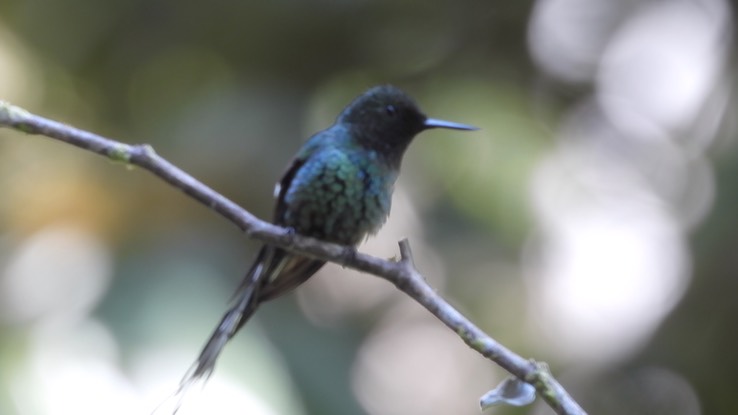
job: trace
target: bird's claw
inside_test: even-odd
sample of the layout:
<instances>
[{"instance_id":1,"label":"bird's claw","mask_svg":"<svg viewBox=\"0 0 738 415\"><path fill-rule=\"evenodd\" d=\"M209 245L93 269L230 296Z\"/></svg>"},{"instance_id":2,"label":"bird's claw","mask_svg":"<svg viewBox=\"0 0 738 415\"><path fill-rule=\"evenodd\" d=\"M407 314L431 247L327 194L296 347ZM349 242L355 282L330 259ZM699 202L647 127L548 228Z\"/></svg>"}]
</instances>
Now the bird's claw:
<instances>
[{"instance_id":1,"label":"bird's claw","mask_svg":"<svg viewBox=\"0 0 738 415\"><path fill-rule=\"evenodd\" d=\"M348 264L352 262L356 259L358 252L356 248L357 247L349 246L345 246L344 248L343 246L343 251L341 257L341 264L344 268Z\"/></svg>"}]
</instances>

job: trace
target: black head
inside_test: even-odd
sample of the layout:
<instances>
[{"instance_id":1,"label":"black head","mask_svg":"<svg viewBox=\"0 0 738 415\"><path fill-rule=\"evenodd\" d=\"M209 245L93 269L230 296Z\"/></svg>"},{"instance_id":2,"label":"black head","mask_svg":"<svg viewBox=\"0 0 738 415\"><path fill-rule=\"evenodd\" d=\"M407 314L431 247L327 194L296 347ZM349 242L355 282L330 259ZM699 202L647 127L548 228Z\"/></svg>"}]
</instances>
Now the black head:
<instances>
[{"instance_id":1,"label":"black head","mask_svg":"<svg viewBox=\"0 0 738 415\"><path fill-rule=\"evenodd\" d=\"M373 87L354 100L339 116L337 122L350 128L352 135L362 145L368 148L379 152L399 161L408 145L417 134L424 130L432 128L444 128L464 130L476 130L475 127L429 118L424 115L412 98L401 90L391 85Z\"/></svg>"}]
</instances>

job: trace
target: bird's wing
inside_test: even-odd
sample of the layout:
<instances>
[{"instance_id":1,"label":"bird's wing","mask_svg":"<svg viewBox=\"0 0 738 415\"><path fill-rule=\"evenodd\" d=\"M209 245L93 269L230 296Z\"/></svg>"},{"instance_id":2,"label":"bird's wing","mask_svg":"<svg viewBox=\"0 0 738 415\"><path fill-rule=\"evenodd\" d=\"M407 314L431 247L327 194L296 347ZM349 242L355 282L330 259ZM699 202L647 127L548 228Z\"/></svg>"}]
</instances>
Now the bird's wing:
<instances>
[{"instance_id":1,"label":"bird's wing","mask_svg":"<svg viewBox=\"0 0 738 415\"><path fill-rule=\"evenodd\" d=\"M280 262L277 267L271 269L269 281L265 281L258 294L259 301L266 301L277 297L292 290L304 282L324 265L324 261L316 260L290 254L277 248L276 251L280 253ZM284 225L284 216L287 208L285 197L297 173L307 160L317 149L320 143L318 141L319 137L316 135L310 139L303 149L291 162L275 188L275 194L276 202L274 212L274 224Z\"/></svg>"}]
</instances>

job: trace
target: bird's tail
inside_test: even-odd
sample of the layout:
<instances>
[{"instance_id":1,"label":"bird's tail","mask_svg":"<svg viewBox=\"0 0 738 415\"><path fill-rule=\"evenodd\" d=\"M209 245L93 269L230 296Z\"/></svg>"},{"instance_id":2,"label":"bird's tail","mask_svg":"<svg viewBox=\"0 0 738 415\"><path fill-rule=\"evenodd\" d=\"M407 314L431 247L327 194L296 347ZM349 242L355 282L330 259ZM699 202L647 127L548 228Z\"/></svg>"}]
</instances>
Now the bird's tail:
<instances>
[{"instance_id":1,"label":"bird's tail","mask_svg":"<svg viewBox=\"0 0 738 415\"><path fill-rule=\"evenodd\" d=\"M274 261L279 262L276 256L281 256L278 252L275 257L275 250L267 246L262 249L252 267L246 275L232 300L232 305L223 316L220 322L201 351L198 357L182 379L178 389L172 397L174 408L173 413L176 413L182 404L187 392L196 384L204 384L212 373L218 358L226 344L254 313L260 302L260 290L267 275L274 271Z\"/></svg>"},{"instance_id":2,"label":"bird's tail","mask_svg":"<svg viewBox=\"0 0 738 415\"><path fill-rule=\"evenodd\" d=\"M234 336L238 329L251 317L258 307L258 300L253 290L249 289L242 292L237 301L224 315L218 325L201 351L197 359L183 377L177 390L171 398L170 405L174 406L172 413L176 414L188 393L194 386L199 384L203 386L213 372L217 359L228 341Z\"/></svg>"},{"instance_id":3,"label":"bird's tail","mask_svg":"<svg viewBox=\"0 0 738 415\"><path fill-rule=\"evenodd\" d=\"M234 336L237 331L253 314L256 310L258 305L258 301L254 295L253 290L247 290L239 296L238 301L227 311L203 348L195 362L185 375L180 384L180 390L189 383L194 383L201 379L206 380L211 374L213 370L217 359L227 342Z\"/></svg>"}]
</instances>

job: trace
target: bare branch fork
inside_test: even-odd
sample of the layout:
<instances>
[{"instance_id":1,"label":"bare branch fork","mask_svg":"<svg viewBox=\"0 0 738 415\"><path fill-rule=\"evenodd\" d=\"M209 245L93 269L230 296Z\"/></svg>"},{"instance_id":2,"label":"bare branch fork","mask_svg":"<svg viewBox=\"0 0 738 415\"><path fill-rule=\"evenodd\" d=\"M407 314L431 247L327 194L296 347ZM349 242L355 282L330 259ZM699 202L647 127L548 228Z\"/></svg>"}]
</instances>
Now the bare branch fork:
<instances>
[{"instance_id":1,"label":"bare branch fork","mask_svg":"<svg viewBox=\"0 0 738 415\"><path fill-rule=\"evenodd\" d=\"M32 114L25 110L0 100L0 126L9 128L29 134L38 134L64 142L126 164L138 166L152 173L218 213L236 225L250 237L304 255L336 263L343 266L378 276L390 282L424 307L458 335L468 346L494 362L519 379L533 386L537 392L558 415L586 415L585 411L578 405L552 375L545 364L523 358L502 345L481 330L447 302L430 286L414 266L409 241L404 240L399 243L401 257L399 261L386 260L360 253L352 248L324 242L303 236L261 220L158 155L150 145L129 145Z\"/></svg>"}]
</instances>

